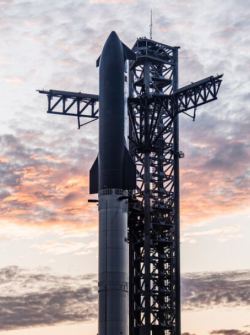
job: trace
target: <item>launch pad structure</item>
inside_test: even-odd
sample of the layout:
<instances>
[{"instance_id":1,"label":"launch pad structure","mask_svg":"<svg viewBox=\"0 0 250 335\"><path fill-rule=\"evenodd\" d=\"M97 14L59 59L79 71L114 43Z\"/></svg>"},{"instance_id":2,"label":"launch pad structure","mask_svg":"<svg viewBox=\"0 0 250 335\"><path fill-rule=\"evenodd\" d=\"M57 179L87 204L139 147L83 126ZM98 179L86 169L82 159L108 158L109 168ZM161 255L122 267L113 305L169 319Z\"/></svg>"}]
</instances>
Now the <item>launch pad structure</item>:
<instances>
[{"instance_id":1,"label":"launch pad structure","mask_svg":"<svg viewBox=\"0 0 250 335\"><path fill-rule=\"evenodd\" d=\"M129 246L129 335L181 335L180 263L180 202L179 159L185 156L179 149L179 114L183 113L195 119L195 112L197 107L217 99L217 95L222 81L222 75L212 76L191 84L182 88L178 88L178 47L173 47L145 38L138 38L132 49L137 59L129 62L128 78L129 94L127 103L129 120L129 151L136 165L136 189L129 192L128 240ZM38 92L48 96L48 113L53 114L77 116L78 122L78 127L98 119L98 95L51 90ZM81 124L81 119L87 119L86 123ZM52 98L56 100L53 104ZM189 110L193 111L191 116Z\"/></svg>"}]
</instances>

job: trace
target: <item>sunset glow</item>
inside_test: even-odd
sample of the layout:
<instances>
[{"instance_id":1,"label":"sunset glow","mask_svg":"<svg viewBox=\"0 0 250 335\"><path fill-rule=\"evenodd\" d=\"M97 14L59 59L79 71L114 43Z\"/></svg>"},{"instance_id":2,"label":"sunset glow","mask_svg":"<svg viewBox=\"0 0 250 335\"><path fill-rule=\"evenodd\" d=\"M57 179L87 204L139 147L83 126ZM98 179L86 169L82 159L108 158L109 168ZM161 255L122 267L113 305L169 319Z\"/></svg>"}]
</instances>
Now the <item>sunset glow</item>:
<instances>
[{"instance_id":1,"label":"sunset glow","mask_svg":"<svg viewBox=\"0 0 250 335\"><path fill-rule=\"evenodd\" d=\"M97 199L97 195L89 195L89 171L98 153L98 120L79 129L75 117L47 115L47 97L37 93L37 89L53 89L98 94L98 70L95 65L107 37L113 29L130 48L138 37L149 36L150 13L153 9L153 39L171 46L179 46L179 88L212 75L225 73L218 100L197 108L195 123L186 115L180 115L180 150L185 153L185 158L180 160L182 307L182 332L186 335L250 335L250 257L250 135L249 36L250 8L248 0L235 1L161 0L98 0L32 1L6 0L0 2L2 17L0 25L0 79L1 93L0 136L0 249L2 254L0 272L1 295L0 304L0 329L3 335L84 335L97 335L98 208L96 203L89 203L88 199Z\"/></svg>"}]
</instances>

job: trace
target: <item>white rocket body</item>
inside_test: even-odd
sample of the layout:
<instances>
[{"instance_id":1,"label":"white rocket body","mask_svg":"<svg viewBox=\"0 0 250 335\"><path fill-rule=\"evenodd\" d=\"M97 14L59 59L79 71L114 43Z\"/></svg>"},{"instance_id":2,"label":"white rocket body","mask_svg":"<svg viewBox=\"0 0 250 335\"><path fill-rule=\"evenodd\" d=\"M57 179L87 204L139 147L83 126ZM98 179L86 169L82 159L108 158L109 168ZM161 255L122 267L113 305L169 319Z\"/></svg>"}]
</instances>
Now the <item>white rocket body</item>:
<instances>
[{"instance_id":1,"label":"white rocket body","mask_svg":"<svg viewBox=\"0 0 250 335\"><path fill-rule=\"evenodd\" d=\"M103 190L99 192L99 335L128 335L128 254L127 231L128 199L119 200L119 197L126 195L126 191L115 189Z\"/></svg>"}]
</instances>

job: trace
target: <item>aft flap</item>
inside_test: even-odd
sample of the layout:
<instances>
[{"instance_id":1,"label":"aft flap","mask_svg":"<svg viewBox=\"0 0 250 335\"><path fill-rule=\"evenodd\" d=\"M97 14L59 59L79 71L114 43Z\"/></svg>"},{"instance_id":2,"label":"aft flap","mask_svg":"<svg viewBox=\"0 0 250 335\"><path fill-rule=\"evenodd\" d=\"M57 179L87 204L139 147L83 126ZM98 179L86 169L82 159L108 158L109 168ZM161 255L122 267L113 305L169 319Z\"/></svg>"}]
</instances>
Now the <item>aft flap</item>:
<instances>
[{"instance_id":1,"label":"aft flap","mask_svg":"<svg viewBox=\"0 0 250 335\"><path fill-rule=\"evenodd\" d=\"M125 60L136 60L136 54L123 43L121 42L123 47L124 55Z\"/></svg>"},{"instance_id":2,"label":"aft flap","mask_svg":"<svg viewBox=\"0 0 250 335\"><path fill-rule=\"evenodd\" d=\"M89 193L91 194L95 194L99 192L99 181L98 174L99 176L98 169L98 155L95 161L90 170L89 177L90 177L89 186Z\"/></svg>"},{"instance_id":3,"label":"aft flap","mask_svg":"<svg viewBox=\"0 0 250 335\"><path fill-rule=\"evenodd\" d=\"M136 167L135 163L132 158L129 152L125 146L124 148L124 152L123 171L123 189L126 190L134 190L136 187Z\"/></svg>"}]
</instances>

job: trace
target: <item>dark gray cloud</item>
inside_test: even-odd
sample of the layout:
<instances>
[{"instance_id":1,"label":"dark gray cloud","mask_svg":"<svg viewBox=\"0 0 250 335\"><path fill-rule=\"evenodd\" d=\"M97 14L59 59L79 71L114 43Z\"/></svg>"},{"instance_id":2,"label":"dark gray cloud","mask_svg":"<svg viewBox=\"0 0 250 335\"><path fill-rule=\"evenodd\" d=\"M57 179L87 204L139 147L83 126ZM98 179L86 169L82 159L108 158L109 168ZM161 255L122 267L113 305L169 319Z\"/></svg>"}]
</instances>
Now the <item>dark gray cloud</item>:
<instances>
[{"instance_id":1,"label":"dark gray cloud","mask_svg":"<svg viewBox=\"0 0 250 335\"><path fill-rule=\"evenodd\" d=\"M246 306L250 306L250 270L243 271L231 271L218 273L214 272L184 274L182 278L182 300L184 308L189 310L193 309L212 308L219 305L229 307Z\"/></svg>"},{"instance_id":2,"label":"dark gray cloud","mask_svg":"<svg viewBox=\"0 0 250 335\"><path fill-rule=\"evenodd\" d=\"M0 301L0 330L11 330L38 326L53 325L61 323L71 323L89 321L95 320L97 316L97 290L96 275L89 275L73 277L69 276L58 276L50 274L47 269L32 272L16 267L8 267L0 269L0 286L1 290Z\"/></svg>"},{"instance_id":3,"label":"dark gray cloud","mask_svg":"<svg viewBox=\"0 0 250 335\"><path fill-rule=\"evenodd\" d=\"M11 266L0 269L0 286L1 290L0 301L0 330L7 330L62 323L73 322L81 322L93 320L97 318L97 280L96 275L92 274L82 275L84 276L56 275L52 274L47 268L32 270L25 269L15 266ZM221 305L229 307L246 306L250 306L250 270L236 271L217 273L192 273L184 274L182 278L182 301L184 309L189 310L206 309ZM210 334L237 335L249 335L248 331L225 330L213 330ZM186 332L182 335L195 335Z\"/></svg>"}]
</instances>

